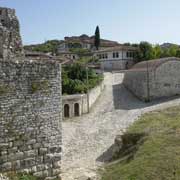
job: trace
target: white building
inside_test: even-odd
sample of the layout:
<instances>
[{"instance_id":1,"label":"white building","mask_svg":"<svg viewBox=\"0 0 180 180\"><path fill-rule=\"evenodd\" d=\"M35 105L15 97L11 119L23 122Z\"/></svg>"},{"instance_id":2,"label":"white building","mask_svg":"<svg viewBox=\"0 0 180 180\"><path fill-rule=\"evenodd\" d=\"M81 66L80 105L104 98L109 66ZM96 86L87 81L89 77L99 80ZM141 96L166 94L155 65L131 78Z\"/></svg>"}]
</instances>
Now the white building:
<instances>
[{"instance_id":1,"label":"white building","mask_svg":"<svg viewBox=\"0 0 180 180\"><path fill-rule=\"evenodd\" d=\"M60 56L64 58L66 58L70 59L74 61L79 59L80 58L78 54L70 52L62 52L58 54Z\"/></svg>"},{"instance_id":2,"label":"white building","mask_svg":"<svg viewBox=\"0 0 180 180\"><path fill-rule=\"evenodd\" d=\"M115 46L117 47L108 48L97 51L95 51L94 56L98 58L100 61L101 65L101 69L108 70L123 70L127 69L132 66L135 62L134 63L136 52L137 54L138 48L134 47L126 46Z\"/></svg>"}]
</instances>

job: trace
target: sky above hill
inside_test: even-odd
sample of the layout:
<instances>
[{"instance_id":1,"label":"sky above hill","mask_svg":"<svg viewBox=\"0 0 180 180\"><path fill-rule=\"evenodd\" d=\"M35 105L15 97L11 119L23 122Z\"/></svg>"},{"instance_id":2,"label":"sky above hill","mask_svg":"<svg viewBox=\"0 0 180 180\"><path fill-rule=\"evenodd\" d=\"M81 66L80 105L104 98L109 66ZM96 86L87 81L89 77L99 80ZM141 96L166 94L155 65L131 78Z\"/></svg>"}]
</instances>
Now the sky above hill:
<instances>
[{"instance_id":1,"label":"sky above hill","mask_svg":"<svg viewBox=\"0 0 180 180\"><path fill-rule=\"evenodd\" d=\"M127 42L136 43L143 41L148 41L154 44L156 43L171 42L180 44L180 0L0 0L0 6L14 8L20 21L21 27L21 32L24 44L40 43L52 39L62 39L66 36L80 35L83 34L93 35L95 30L96 25L100 25L101 37L104 38L114 40L123 43Z\"/></svg>"}]
</instances>

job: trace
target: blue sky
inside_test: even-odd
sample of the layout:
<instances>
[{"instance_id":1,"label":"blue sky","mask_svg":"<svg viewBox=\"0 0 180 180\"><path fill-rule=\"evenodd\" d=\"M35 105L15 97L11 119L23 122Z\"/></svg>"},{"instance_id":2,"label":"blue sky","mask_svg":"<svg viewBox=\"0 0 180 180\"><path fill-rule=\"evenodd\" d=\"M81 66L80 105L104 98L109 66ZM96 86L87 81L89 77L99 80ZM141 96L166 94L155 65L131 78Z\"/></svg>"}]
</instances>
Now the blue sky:
<instances>
[{"instance_id":1,"label":"blue sky","mask_svg":"<svg viewBox=\"0 0 180 180\"><path fill-rule=\"evenodd\" d=\"M6 7L15 8L21 24L21 32L24 44L40 43L50 39L62 39L66 36L85 34L91 35L94 34L96 25L100 25L101 37L104 38L118 41L121 43L127 42L136 43L142 41L148 41L154 44L166 42L179 43L180 45L180 0L0 0L0 6Z\"/></svg>"}]
</instances>

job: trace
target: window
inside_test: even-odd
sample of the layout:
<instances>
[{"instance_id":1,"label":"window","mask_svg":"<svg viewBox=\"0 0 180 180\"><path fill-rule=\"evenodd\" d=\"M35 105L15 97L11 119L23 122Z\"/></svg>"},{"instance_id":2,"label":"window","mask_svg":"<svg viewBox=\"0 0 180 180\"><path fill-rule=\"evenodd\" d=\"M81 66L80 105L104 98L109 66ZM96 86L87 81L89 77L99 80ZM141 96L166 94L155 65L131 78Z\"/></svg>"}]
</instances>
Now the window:
<instances>
[{"instance_id":1,"label":"window","mask_svg":"<svg viewBox=\"0 0 180 180\"><path fill-rule=\"evenodd\" d=\"M0 15L2 15L2 10L0 10Z\"/></svg>"},{"instance_id":2,"label":"window","mask_svg":"<svg viewBox=\"0 0 180 180\"><path fill-rule=\"evenodd\" d=\"M116 58L120 57L119 56L119 53L117 51L116 53Z\"/></svg>"},{"instance_id":3,"label":"window","mask_svg":"<svg viewBox=\"0 0 180 180\"><path fill-rule=\"evenodd\" d=\"M3 25L5 22L5 20L2 19L1 22Z\"/></svg>"},{"instance_id":4,"label":"window","mask_svg":"<svg viewBox=\"0 0 180 180\"><path fill-rule=\"evenodd\" d=\"M106 53L105 56L106 60L108 57L108 55Z\"/></svg>"},{"instance_id":5,"label":"window","mask_svg":"<svg viewBox=\"0 0 180 180\"><path fill-rule=\"evenodd\" d=\"M116 54L117 53L113 52L113 58L116 58Z\"/></svg>"},{"instance_id":6,"label":"window","mask_svg":"<svg viewBox=\"0 0 180 180\"><path fill-rule=\"evenodd\" d=\"M126 55L126 57L129 57L129 52L127 52Z\"/></svg>"}]
</instances>

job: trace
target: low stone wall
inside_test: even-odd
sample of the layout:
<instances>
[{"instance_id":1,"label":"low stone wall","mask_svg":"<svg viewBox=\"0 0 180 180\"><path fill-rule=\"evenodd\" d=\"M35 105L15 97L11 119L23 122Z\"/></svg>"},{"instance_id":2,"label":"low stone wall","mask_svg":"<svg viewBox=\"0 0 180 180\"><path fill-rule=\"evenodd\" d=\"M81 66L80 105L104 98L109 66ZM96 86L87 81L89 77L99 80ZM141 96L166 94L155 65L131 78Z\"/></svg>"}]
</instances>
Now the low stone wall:
<instances>
[{"instance_id":1,"label":"low stone wall","mask_svg":"<svg viewBox=\"0 0 180 180\"><path fill-rule=\"evenodd\" d=\"M81 116L82 114L88 113L88 95L87 94L67 95L67 96L63 96L62 101L63 102L63 107L64 107L63 109L64 109L63 112L64 117L66 117L66 115L68 115L68 113L66 113L66 115L65 115L65 111L67 112L68 110L67 109L69 109L69 116L67 116L67 117L70 117L71 118L75 116ZM89 91L89 107L90 109L93 107L94 104L104 89L104 81L101 82L99 85ZM77 112L78 110L77 111L75 110L76 109L76 104L79 107L78 109L79 109L79 113L75 113L75 111ZM65 105L66 105L66 110L65 110ZM67 105L69 108L67 108Z\"/></svg>"},{"instance_id":2,"label":"low stone wall","mask_svg":"<svg viewBox=\"0 0 180 180\"><path fill-rule=\"evenodd\" d=\"M61 109L61 75L60 64L50 62L26 61L22 62L18 61L0 61L0 172L14 171L31 173L36 176L45 178L48 177L57 177L61 172L61 144L62 146L61 137Z\"/></svg>"}]
</instances>

